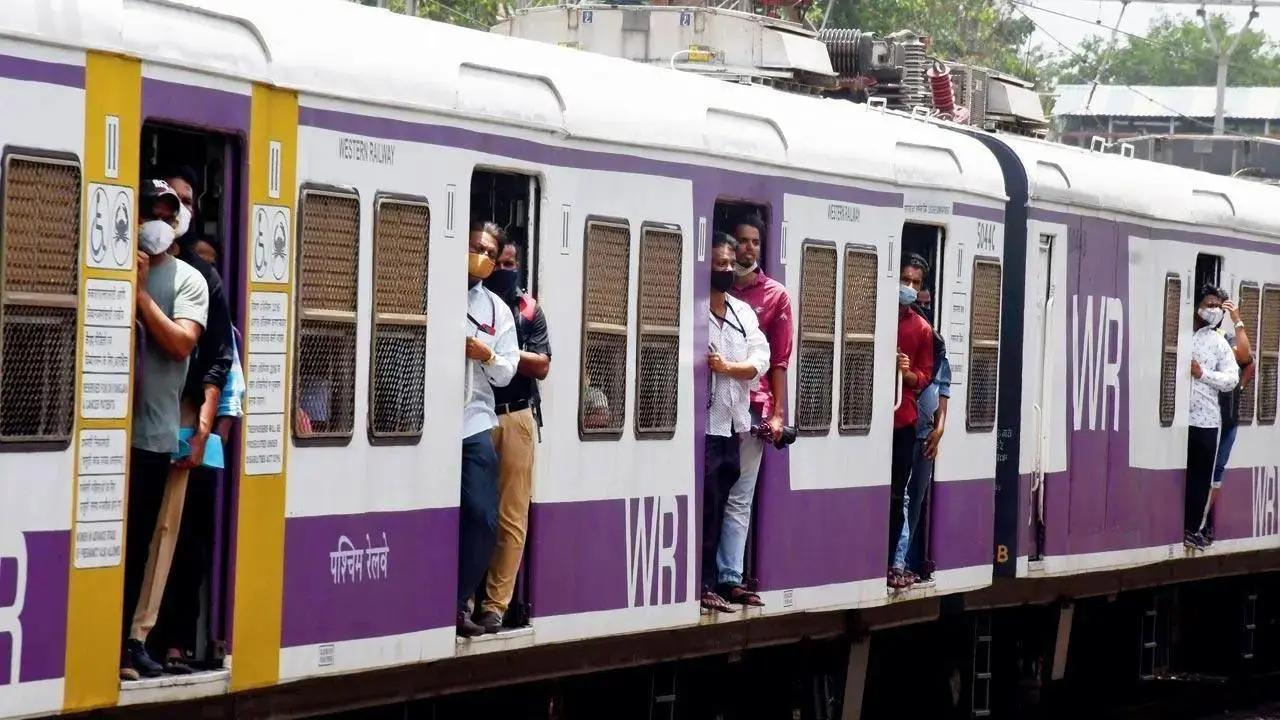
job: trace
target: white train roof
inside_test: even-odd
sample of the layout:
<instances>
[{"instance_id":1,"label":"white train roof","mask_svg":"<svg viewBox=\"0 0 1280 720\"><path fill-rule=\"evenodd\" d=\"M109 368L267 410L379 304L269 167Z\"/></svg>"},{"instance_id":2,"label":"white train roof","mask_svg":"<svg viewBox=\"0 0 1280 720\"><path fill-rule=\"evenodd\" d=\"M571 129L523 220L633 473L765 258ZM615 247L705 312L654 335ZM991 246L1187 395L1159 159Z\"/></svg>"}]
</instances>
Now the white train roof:
<instances>
[{"instance_id":1,"label":"white train roof","mask_svg":"<svg viewBox=\"0 0 1280 720\"><path fill-rule=\"evenodd\" d=\"M1280 206L1280 188L1191 169L1010 135L1000 139L1020 157L1028 176L1030 200L1090 208L1172 222L1280 237L1280 216L1274 210Z\"/></svg>"},{"instance_id":2,"label":"white train roof","mask_svg":"<svg viewBox=\"0 0 1280 720\"><path fill-rule=\"evenodd\" d=\"M547 131L581 141L713 155L805 171L918 186L934 186L1002 199L1003 183L997 163L976 140L929 124L842 101L792 95L764 88L742 86L672 70L400 15L342 0L5 0L0 33L78 48L114 51L154 62L287 87L305 93L412 110L420 110Z\"/></svg>"}]
</instances>

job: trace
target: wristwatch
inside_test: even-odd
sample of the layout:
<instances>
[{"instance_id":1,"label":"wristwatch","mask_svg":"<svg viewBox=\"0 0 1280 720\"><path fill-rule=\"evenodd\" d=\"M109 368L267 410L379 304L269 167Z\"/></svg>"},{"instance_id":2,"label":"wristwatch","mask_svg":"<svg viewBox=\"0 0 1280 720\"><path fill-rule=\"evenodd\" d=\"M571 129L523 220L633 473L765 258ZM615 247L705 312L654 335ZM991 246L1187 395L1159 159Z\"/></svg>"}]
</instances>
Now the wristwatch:
<instances>
[{"instance_id":1,"label":"wristwatch","mask_svg":"<svg viewBox=\"0 0 1280 720\"><path fill-rule=\"evenodd\" d=\"M1243 328L1246 326L1245 325L1242 320L1237 320L1234 325L1235 328Z\"/></svg>"}]
</instances>

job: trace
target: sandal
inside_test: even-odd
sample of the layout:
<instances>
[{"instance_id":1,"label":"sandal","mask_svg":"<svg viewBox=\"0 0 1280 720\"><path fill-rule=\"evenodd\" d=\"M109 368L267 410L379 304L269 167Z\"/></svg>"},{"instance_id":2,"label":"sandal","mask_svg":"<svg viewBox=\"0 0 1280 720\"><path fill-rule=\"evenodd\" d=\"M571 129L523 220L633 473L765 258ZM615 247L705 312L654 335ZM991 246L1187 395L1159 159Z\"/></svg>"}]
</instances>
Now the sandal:
<instances>
[{"instance_id":1,"label":"sandal","mask_svg":"<svg viewBox=\"0 0 1280 720\"><path fill-rule=\"evenodd\" d=\"M758 594L747 590L741 586L733 586L727 590L727 600L730 602L752 607L763 607L765 604Z\"/></svg>"},{"instance_id":2,"label":"sandal","mask_svg":"<svg viewBox=\"0 0 1280 720\"><path fill-rule=\"evenodd\" d=\"M729 614L735 613L738 611L716 593L709 590L703 593L701 600L701 606L704 608Z\"/></svg>"},{"instance_id":3,"label":"sandal","mask_svg":"<svg viewBox=\"0 0 1280 720\"><path fill-rule=\"evenodd\" d=\"M164 673L174 675L185 675L192 674L193 670L185 661L183 655L168 655L164 662Z\"/></svg>"},{"instance_id":4,"label":"sandal","mask_svg":"<svg viewBox=\"0 0 1280 720\"><path fill-rule=\"evenodd\" d=\"M888 587L898 590L905 589L908 585L907 579L902 569L897 568L893 568L888 572L887 581Z\"/></svg>"}]
</instances>

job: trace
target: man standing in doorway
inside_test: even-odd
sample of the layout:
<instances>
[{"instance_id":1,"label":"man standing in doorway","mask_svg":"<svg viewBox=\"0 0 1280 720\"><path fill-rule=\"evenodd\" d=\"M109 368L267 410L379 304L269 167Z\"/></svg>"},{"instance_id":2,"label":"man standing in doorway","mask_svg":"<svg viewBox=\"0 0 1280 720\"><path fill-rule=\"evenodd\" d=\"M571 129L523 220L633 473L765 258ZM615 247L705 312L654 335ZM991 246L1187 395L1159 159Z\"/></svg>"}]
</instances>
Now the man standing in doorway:
<instances>
[{"instance_id":1,"label":"man standing in doorway","mask_svg":"<svg viewBox=\"0 0 1280 720\"><path fill-rule=\"evenodd\" d=\"M751 424L767 422L774 442L781 437L785 419L786 391L786 372L792 352L792 313L790 296L782 284L766 276L759 265L765 225L757 214L747 214L733 225L733 238L737 244L734 270L733 297L747 304L753 312L770 348L769 366L751 392L750 402ZM717 560L719 575L718 582L720 595L731 602L760 607L764 604L757 594L745 588L743 575L747 539L758 476L764 451L764 441L747 430L739 438L740 477L728 492Z\"/></svg>"},{"instance_id":2,"label":"man standing in doorway","mask_svg":"<svg viewBox=\"0 0 1280 720\"><path fill-rule=\"evenodd\" d=\"M485 629L471 620L469 612L473 598L492 558L496 540L498 505L498 463L492 439L492 430L499 425L493 388L507 386L515 375L520 358L512 313L502 299L484 287L482 281L492 273L501 254L504 242L502 231L492 223L473 225L469 238L468 281L465 354L467 359L462 434L462 451L459 554L457 600L457 634L471 638L485 633Z\"/></svg>"},{"instance_id":3,"label":"man standing in doorway","mask_svg":"<svg viewBox=\"0 0 1280 720\"><path fill-rule=\"evenodd\" d=\"M526 540L536 444L540 433L541 421L538 382L547 378L551 363L551 351L545 315L532 296L521 291L519 284L520 256L516 244L509 242L504 245L496 269L484 281L485 287L501 298L513 314L519 355L515 376L507 386L494 388L498 427L493 430L492 437L498 459L498 528L496 545L488 571L485 594L478 622L488 634L499 631L512 598Z\"/></svg>"},{"instance_id":4,"label":"man standing in doorway","mask_svg":"<svg viewBox=\"0 0 1280 720\"><path fill-rule=\"evenodd\" d=\"M917 445L918 396L932 382L934 359L933 331L928 322L911 308L923 286L929 265L920 255L910 254L904 258L900 270L897 372L901 380L901 400L894 414L892 455L888 585L896 589L910 585L904 567L895 564L897 546L903 530L907 484L910 478Z\"/></svg>"},{"instance_id":5,"label":"man standing in doorway","mask_svg":"<svg viewBox=\"0 0 1280 720\"><path fill-rule=\"evenodd\" d=\"M734 276L736 241L725 233L716 233L712 245L712 262L708 333L709 341L708 367L711 373L704 452L702 550L701 561L703 593L700 602L705 609L729 613L737 611L716 591L717 579L723 577L719 564L728 493L741 479L739 456L740 438L749 433L752 422L750 408L751 390L768 369L769 347L755 314L745 303L728 295Z\"/></svg>"},{"instance_id":6,"label":"man standing in doorway","mask_svg":"<svg viewBox=\"0 0 1280 720\"><path fill-rule=\"evenodd\" d=\"M1218 394L1233 391L1239 380L1238 364L1228 342L1216 329L1224 317L1222 305L1226 293L1212 285L1205 285L1197 293L1192 344L1190 372L1193 378L1189 419L1188 451L1184 517L1184 545L1201 551L1209 546L1201 531L1209 505L1209 498L1218 452L1219 436L1222 420Z\"/></svg>"}]
</instances>

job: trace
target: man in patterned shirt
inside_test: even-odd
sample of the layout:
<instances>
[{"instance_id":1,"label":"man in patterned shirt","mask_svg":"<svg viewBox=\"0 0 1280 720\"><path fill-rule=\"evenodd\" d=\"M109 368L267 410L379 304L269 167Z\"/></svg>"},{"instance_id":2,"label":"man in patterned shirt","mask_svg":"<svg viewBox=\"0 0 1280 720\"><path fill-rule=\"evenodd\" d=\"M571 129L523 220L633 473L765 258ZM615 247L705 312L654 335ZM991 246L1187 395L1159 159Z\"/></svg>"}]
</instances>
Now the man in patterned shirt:
<instances>
[{"instance_id":1,"label":"man in patterned shirt","mask_svg":"<svg viewBox=\"0 0 1280 720\"><path fill-rule=\"evenodd\" d=\"M709 348L707 364L711 374L705 440L703 496L703 532L701 561L703 593L701 603L704 608L729 613L736 611L716 590L718 574L717 552L720 548L726 503L730 490L740 478L739 434L749 432L752 422L750 407L752 389L770 366L769 346L756 315L749 305L729 295L733 283L737 241L726 233L716 233L713 240L711 283L708 324Z\"/></svg>"},{"instance_id":2,"label":"man in patterned shirt","mask_svg":"<svg viewBox=\"0 0 1280 720\"><path fill-rule=\"evenodd\" d=\"M1226 296L1223 291L1212 285L1205 285L1197 292L1192 343L1190 371L1193 378L1189 419L1188 452L1184 516L1184 545L1201 551L1209 546L1201 531L1208 508L1209 492L1214 473L1221 420L1219 393L1233 391L1239 379L1239 369L1230 345L1216 329L1223 319L1222 303Z\"/></svg>"}]
</instances>

